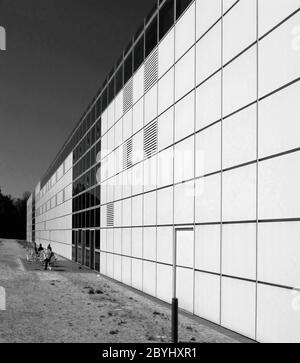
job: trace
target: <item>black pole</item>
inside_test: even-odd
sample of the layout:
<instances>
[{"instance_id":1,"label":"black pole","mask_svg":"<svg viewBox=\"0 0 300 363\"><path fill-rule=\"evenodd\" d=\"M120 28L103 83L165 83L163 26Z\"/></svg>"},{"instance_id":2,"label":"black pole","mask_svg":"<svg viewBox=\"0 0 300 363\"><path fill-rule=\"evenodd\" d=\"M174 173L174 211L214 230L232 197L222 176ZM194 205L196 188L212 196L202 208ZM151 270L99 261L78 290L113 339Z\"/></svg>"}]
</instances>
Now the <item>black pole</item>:
<instances>
[{"instance_id":1,"label":"black pole","mask_svg":"<svg viewBox=\"0 0 300 363\"><path fill-rule=\"evenodd\" d=\"M172 340L174 344L177 344L178 342L178 300L177 298L173 298L172 301Z\"/></svg>"}]
</instances>

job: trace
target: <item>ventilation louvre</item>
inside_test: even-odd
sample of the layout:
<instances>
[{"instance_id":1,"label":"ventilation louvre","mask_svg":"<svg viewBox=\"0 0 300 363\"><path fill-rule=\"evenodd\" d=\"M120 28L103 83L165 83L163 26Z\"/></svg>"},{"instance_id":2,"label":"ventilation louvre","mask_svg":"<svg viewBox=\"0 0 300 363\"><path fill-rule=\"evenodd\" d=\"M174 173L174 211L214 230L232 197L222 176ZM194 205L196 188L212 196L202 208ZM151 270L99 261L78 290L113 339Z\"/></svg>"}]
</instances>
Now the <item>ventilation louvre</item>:
<instances>
[{"instance_id":1,"label":"ventilation louvre","mask_svg":"<svg viewBox=\"0 0 300 363\"><path fill-rule=\"evenodd\" d=\"M157 153L158 149L158 127L157 120L156 120L144 129L144 150L145 158L149 158L153 156L153 154Z\"/></svg>"},{"instance_id":2,"label":"ventilation louvre","mask_svg":"<svg viewBox=\"0 0 300 363\"><path fill-rule=\"evenodd\" d=\"M124 89L123 98L123 113L125 114L133 105L133 83L132 78L127 84Z\"/></svg>"},{"instance_id":3,"label":"ventilation louvre","mask_svg":"<svg viewBox=\"0 0 300 363\"><path fill-rule=\"evenodd\" d=\"M123 166L124 170L126 170L132 167L133 163L132 161L133 147L133 143L132 139L130 139L124 144L123 149Z\"/></svg>"},{"instance_id":4,"label":"ventilation louvre","mask_svg":"<svg viewBox=\"0 0 300 363\"><path fill-rule=\"evenodd\" d=\"M146 60L144 71L144 79L145 77L144 84L144 88L145 94L158 80L158 50L156 49L147 61Z\"/></svg>"},{"instance_id":5,"label":"ventilation louvre","mask_svg":"<svg viewBox=\"0 0 300 363\"><path fill-rule=\"evenodd\" d=\"M107 206L107 227L114 227L114 203L109 203Z\"/></svg>"}]
</instances>

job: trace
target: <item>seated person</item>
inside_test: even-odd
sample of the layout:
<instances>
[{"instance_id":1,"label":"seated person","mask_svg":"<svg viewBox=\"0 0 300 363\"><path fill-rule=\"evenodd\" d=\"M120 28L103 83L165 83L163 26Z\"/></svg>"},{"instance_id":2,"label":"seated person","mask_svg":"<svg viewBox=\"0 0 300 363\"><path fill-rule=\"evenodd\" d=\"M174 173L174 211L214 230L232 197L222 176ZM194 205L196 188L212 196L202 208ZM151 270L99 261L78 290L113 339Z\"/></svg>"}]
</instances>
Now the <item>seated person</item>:
<instances>
[{"instance_id":1,"label":"seated person","mask_svg":"<svg viewBox=\"0 0 300 363\"><path fill-rule=\"evenodd\" d=\"M48 248L45 253L45 261L44 259L45 266L44 270L47 270L48 268L49 262L50 264L51 259L54 255L51 249ZM51 266L50 269L51 271Z\"/></svg>"},{"instance_id":2,"label":"seated person","mask_svg":"<svg viewBox=\"0 0 300 363\"><path fill-rule=\"evenodd\" d=\"M44 247L43 249L42 244L40 244L38 249L38 253L39 253L43 251L44 251Z\"/></svg>"}]
</instances>

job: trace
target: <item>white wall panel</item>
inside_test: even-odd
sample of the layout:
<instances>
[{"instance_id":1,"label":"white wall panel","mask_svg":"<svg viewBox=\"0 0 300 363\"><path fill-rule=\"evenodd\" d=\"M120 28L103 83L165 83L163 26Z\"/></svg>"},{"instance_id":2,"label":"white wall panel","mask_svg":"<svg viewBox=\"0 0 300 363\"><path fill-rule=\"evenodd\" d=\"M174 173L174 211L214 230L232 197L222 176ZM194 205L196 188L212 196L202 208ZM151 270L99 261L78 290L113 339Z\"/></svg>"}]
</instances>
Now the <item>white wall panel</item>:
<instances>
[{"instance_id":1,"label":"white wall panel","mask_svg":"<svg viewBox=\"0 0 300 363\"><path fill-rule=\"evenodd\" d=\"M169 185L173 184L173 169L174 171L173 164L173 158L174 154L173 147L172 147L165 150L158 155L158 160L157 179L157 183L158 187L168 186Z\"/></svg>"},{"instance_id":2,"label":"white wall panel","mask_svg":"<svg viewBox=\"0 0 300 363\"><path fill-rule=\"evenodd\" d=\"M283 286L300 287L300 246L299 242L300 230L300 226L299 222L284 222L280 223L265 223L259 224L258 241L258 280L266 282L276 284Z\"/></svg>"},{"instance_id":3,"label":"white wall panel","mask_svg":"<svg viewBox=\"0 0 300 363\"><path fill-rule=\"evenodd\" d=\"M115 120L118 121L122 117L123 113L123 90L121 90L118 94L115 101Z\"/></svg>"},{"instance_id":4,"label":"white wall panel","mask_svg":"<svg viewBox=\"0 0 300 363\"><path fill-rule=\"evenodd\" d=\"M154 296L156 295L156 265L157 264L145 261L143 263L143 291L148 294Z\"/></svg>"},{"instance_id":5,"label":"white wall panel","mask_svg":"<svg viewBox=\"0 0 300 363\"><path fill-rule=\"evenodd\" d=\"M233 221L256 220L256 164L251 165L228 171L223 174L223 221Z\"/></svg>"},{"instance_id":6,"label":"white wall panel","mask_svg":"<svg viewBox=\"0 0 300 363\"><path fill-rule=\"evenodd\" d=\"M195 47L193 47L183 58L179 60L175 67L175 101L177 101L189 92L195 85Z\"/></svg>"},{"instance_id":7,"label":"white wall panel","mask_svg":"<svg viewBox=\"0 0 300 363\"><path fill-rule=\"evenodd\" d=\"M125 141L128 139L132 136L132 109L131 109L124 115L123 120L123 141Z\"/></svg>"},{"instance_id":8,"label":"white wall panel","mask_svg":"<svg viewBox=\"0 0 300 363\"><path fill-rule=\"evenodd\" d=\"M299 105L300 81L261 101L259 105L259 157L261 158L279 153L299 147L300 144L299 139L300 126L299 119Z\"/></svg>"},{"instance_id":9,"label":"white wall panel","mask_svg":"<svg viewBox=\"0 0 300 363\"><path fill-rule=\"evenodd\" d=\"M264 343L299 343L300 339L300 335L299 326L300 322L299 305L299 292L258 284L258 310L257 314L258 318L257 329L257 340Z\"/></svg>"},{"instance_id":10,"label":"white wall panel","mask_svg":"<svg viewBox=\"0 0 300 363\"><path fill-rule=\"evenodd\" d=\"M267 94L290 82L299 77L300 70L299 31L297 32L300 20L300 12L271 33L260 42L259 49L259 70L260 74L259 91L259 95L262 96Z\"/></svg>"},{"instance_id":11,"label":"white wall panel","mask_svg":"<svg viewBox=\"0 0 300 363\"><path fill-rule=\"evenodd\" d=\"M158 94L158 88L157 84L151 88L145 96L144 103L145 110L144 114L145 120L145 125L146 125L157 117Z\"/></svg>"},{"instance_id":12,"label":"white wall panel","mask_svg":"<svg viewBox=\"0 0 300 363\"><path fill-rule=\"evenodd\" d=\"M144 101L142 98L140 101L133 106L133 133L135 133L143 127L144 123Z\"/></svg>"},{"instance_id":13,"label":"white wall panel","mask_svg":"<svg viewBox=\"0 0 300 363\"><path fill-rule=\"evenodd\" d=\"M169 264L173 264L173 227L158 227L157 230L157 261L162 263Z\"/></svg>"},{"instance_id":14,"label":"white wall panel","mask_svg":"<svg viewBox=\"0 0 300 363\"><path fill-rule=\"evenodd\" d=\"M220 246L221 234L220 225L208 225L206 226L196 226L195 231L195 268L199 270L212 272L216 273L220 273Z\"/></svg>"},{"instance_id":15,"label":"white wall panel","mask_svg":"<svg viewBox=\"0 0 300 363\"><path fill-rule=\"evenodd\" d=\"M158 191L157 194L157 221L158 225L163 225L172 224L173 222L173 187L169 187L171 188L166 188Z\"/></svg>"},{"instance_id":16,"label":"white wall panel","mask_svg":"<svg viewBox=\"0 0 300 363\"><path fill-rule=\"evenodd\" d=\"M143 95L144 91L144 66L142 65L136 73L133 78L133 101L134 105Z\"/></svg>"},{"instance_id":17,"label":"white wall panel","mask_svg":"<svg viewBox=\"0 0 300 363\"><path fill-rule=\"evenodd\" d=\"M143 288L143 262L140 260L138 260L132 259L132 287L137 288L135 289L142 290Z\"/></svg>"},{"instance_id":18,"label":"white wall panel","mask_svg":"<svg viewBox=\"0 0 300 363\"><path fill-rule=\"evenodd\" d=\"M131 228L123 228L122 231L122 254L128 256L130 256L132 252L132 237Z\"/></svg>"},{"instance_id":19,"label":"white wall panel","mask_svg":"<svg viewBox=\"0 0 300 363\"><path fill-rule=\"evenodd\" d=\"M132 199L132 225L135 226L141 226L143 222L143 196L141 195L133 198Z\"/></svg>"},{"instance_id":20,"label":"white wall panel","mask_svg":"<svg viewBox=\"0 0 300 363\"><path fill-rule=\"evenodd\" d=\"M189 224L194 222L194 182L190 182L188 183L180 184L174 187L175 188L174 209L175 221L174 219L175 224Z\"/></svg>"},{"instance_id":21,"label":"white wall panel","mask_svg":"<svg viewBox=\"0 0 300 363\"><path fill-rule=\"evenodd\" d=\"M199 316L203 318L211 321L219 325L220 319L220 277L214 275L197 272L195 274L195 309L194 313Z\"/></svg>"},{"instance_id":22,"label":"white wall panel","mask_svg":"<svg viewBox=\"0 0 300 363\"><path fill-rule=\"evenodd\" d=\"M222 56L221 49L222 51L222 33L221 22L220 22L212 28L196 45L196 79L197 85L201 83L215 72L221 68Z\"/></svg>"},{"instance_id":23,"label":"white wall panel","mask_svg":"<svg viewBox=\"0 0 300 363\"><path fill-rule=\"evenodd\" d=\"M207 81L196 90L196 131L204 128L212 123L217 121L221 119L221 102L222 98L221 87L221 73L219 72L214 76Z\"/></svg>"},{"instance_id":24,"label":"white wall panel","mask_svg":"<svg viewBox=\"0 0 300 363\"><path fill-rule=\"evenodd\" d=\"M195 126L195 94L196 93L192 92L186 96L175 105L175 142L176 142L190 135L194 132Z\"/></svg>"},{"instance_id":25,"label":"white wall panel","mask_svg":"<svg viewBox=\"0 0 300 363\"><path fill-rule=\"evenodd\" d=\"M167 72L174 63L174 29L173 27L170 31L161 42L159 45L158 49L159 59L159 64L158 68L159 78L166 72Z\"/></svg>"},{"instance_id":26,"label":"white wall panel","mask_svg":"<svg viewBox=\"0 0 300 363\"><path fill-rule=\"evenodd\" d=\"M255 305L256 287L254 283L245 281L227 278L222 278L222 316L221 314L222 325L227 328L249 337L255 340Z\"/></svg>"},{"instance_id":27,"label":"white wall panel","mask_svg":"<svg viewBox=\"0 0 300 363\"><path fill-rule=\"evenodd\" d=\"M178 60L195 42L195 3L193 3L187 11L183 15L176 24L175 29L175 59Z\"/></svg>"},{"instance_id":28,"label":"white wall panel","mask_svg":"<svg viewBox=\"0 0 300 363\"><path fill-rule=\"evenodd\" d=\"M195 217L196 223L219 222L221 217L221 176L218 174L206 178L197 180L196 183L196 215Z\"/></svg>"},{"instance_id":29,"label":"white wall panel","mask_svg":"<svg viewBox=\"0 0 300 363\"><path fill-rule=\"evenodd\" d=\"M256 224L240 224L226 225L228 224L222 226L222 270L223 274L231 276L242 277L242 278L256 280Z\"/></svg>"},{"instance_id":30,"label":"white wall panel","mask_svg":"<svg viewBox=\"0 0 300 363\"><path fill-rule=\"evenodd\" d=\"M164 113L158 118L158 149L161 150L171 145L172 145L174 139L173 135L174 123L174 108L172 107Z\"/></svg>"},{"instance_id":31,"label":"white wall panel","mask_svg":"<svg viewBox=\"0 0 300 363\"><path fill-rule=\"evenodd\" d=\"M172 267L158 264L157 267L157 298L158 298L168 303L171 303L172 299L172 284L173 272Z\"/></svg>"},{"instance_id":32,"label":"white wall panel","mask_svg":"<svg viewBox=\"0 0 300 363\"><path fill-rule=\"evenodd\" d=\"M174 178L174 182L176 183L188 180L194 178L194 136L189 138L177 144L176 143L174 154L175 163Z\"/></svg>"},{"instance_id":33,"label":"white wall panel","mask_svg":"<svg viewBox=\"0 0 300 363\"><path fill-rule=\"evenodd\" d=\"M189 312L193 312L193 271L189 269L179 268L177 268L177 282L176 280L177 293L179 308Z\"/></svg>"},{"instance_id":34,"label":"white wall panel","mask_svg":"<svg viewBox=\"0 0 300 363\"><path fill-rule=\"evenodd\" d=\"M156 217L157 213L156 208L156 192L151 192L153 193L148 193L144 195L144 205L143 203L144 211L144 225L155 225L156 223Z\"/></svg>"},{"instance_id":35,"label":"white wall panel","mask_svg":"<svg viewBox=\"0 0 300 363\"><path fill-rule=\"evenodd\" d=\"M265 161L259 164L259 219L270 219L293 218L299 218L300 212L300 196L298 191L300 183L300 171L299 167L300 159L300 153L298 152Z\"/></svg>"},{"instance_id":36,"label":"white wall panel","mask_svg":"<svg viewBox=\"0 0 300 363\"><path fill-rule=\"evenodd\" d=\"M143 231L144 236L143 251L143 258L147 260L154 261L156 261L156 227L150 228L144 228L144 233Z\"/></svg>"},{"instance_id":37,"label":"white wall panel","mask_svg":"<svg viewBox=\"0 0 300 363\"><path fill-rule=\"evenodd\" d=\"M227 168L243 164L251 161L256 160L257 148L257 106L255 105L243 110L224 120L223 123L223 168Z\"/></svg>"},{"instance_id":38,"label":"white wall panel","mask_svg":"<svg viewBox=\"0 0 300 363\"><path fill-rule=\"evenodd\" d=\"M158 82L158 114L160 114L163 112L172 105L173 105L174 101L174 68L172 68L169 72L164 75L162 79Z\"/></svg>"},{"instance_id":39,"label":"white wall panel","mask_svg":"<svg viewBox=\"0 0 300 363\"><path fill-rule=\"evenodd\" d=\"M122 281L123 283L128 285L131 286L132 282L132 262L131 258L123 257L122 258Z\"/></svg>"},{"instance_id":40,"label":"white wall panel","mask_svg":"<svg viewBox=\"0 0 300 363\"><path fill-rule=\"evenodd\" d=\"M221 170L221 124L219 123L201 132L196 135L196 176L201 176L209 174Z\"/></svg>"},{"instance_id":41,"label":"white wall panel","mask_svg":"<svg viewBox=\"0 0 300 363\"><path fill-rule=\"evenodd\" d=\"M133 228L132 231L132 256L139 258L142 258L143 256L143 232L142 228Z\"/></svg>"},{"instance_id":42,"label":"white wall panel","mask_svg":"<svg viewBox=\"0 0 300 363\"><path fill-rule=\"evenodd\" d=\"M176 262L178 266L180 266L192 268L194 267L194 231L183 231L177 230L179 231L176 231L177 236L176 238L177 246L176 250L177 250Z\"/></svg>"},{"instance_id":43,"label":"white wall panel","mask_svg":"<svg viewBox=\"0 0 300 363\"><path fill-rule=\"evenodd\" d=\"M196 38L198 39L221 18L222 14L222 0L213 0L215 1L207 0L196 0Z\"/></svg>"}]
</instances>

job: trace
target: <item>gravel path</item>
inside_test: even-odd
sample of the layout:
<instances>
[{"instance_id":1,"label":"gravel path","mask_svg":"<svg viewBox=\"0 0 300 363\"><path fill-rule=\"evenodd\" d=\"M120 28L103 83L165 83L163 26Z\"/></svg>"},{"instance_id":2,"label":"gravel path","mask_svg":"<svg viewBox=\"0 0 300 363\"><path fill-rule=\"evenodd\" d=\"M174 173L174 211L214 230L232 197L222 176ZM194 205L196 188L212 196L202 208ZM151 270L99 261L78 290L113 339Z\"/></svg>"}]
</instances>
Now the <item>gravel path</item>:
<instances>
[{"instance_id":1,"label":"gravel path","mask_svg":"<svg viewBox=\"0 0 300 363\"><path fill-rule=\"evenodd\" d=\"M57 343L61 342L104 343L143 343L170 342L170 316L168 308L106 279L69 261L59 261L59 267L53 271L45 271L37 264L30 264L25 260L25 248L15 241L0 241L0 285L6 289L7 301L7 311L0 311L0 342L42 342ZM186 342L212 342L233 343L239 341L220 332L189 317L180 316L180 340Z\"/></svg>"}]
</instances>

